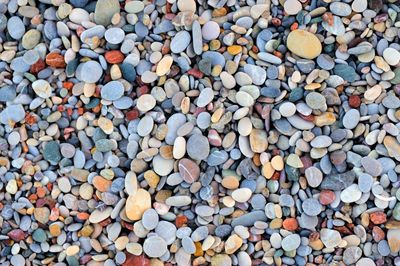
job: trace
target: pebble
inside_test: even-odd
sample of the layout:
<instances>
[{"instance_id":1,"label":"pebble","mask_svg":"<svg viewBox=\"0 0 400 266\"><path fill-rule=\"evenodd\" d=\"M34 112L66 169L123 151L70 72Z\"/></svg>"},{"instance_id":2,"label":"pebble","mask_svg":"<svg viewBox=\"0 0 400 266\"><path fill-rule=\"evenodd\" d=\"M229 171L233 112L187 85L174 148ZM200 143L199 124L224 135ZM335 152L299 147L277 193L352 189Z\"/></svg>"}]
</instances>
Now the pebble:
<instances>
[{"instance_id":1,"label":"pebble","mask_svg":"<svg viewBox=\"0 0 400 266\"><path fill-rule=\"evenodd\" d=\"M220 28L217 22L213 21L209 21L205 23L202 28L202 38L208 41L212 40L217 39L220 33Z\"/></svg>"},{"instance_id":2,"label":"pebble","mask_svg":"<svg viewBox=\"0 0 400 266\"><path fill-rule=\"evenodd\" d=\"M124 93L124 89L123 84L117 81L110 81L110 82L103 86L101 90L101 97L106 100L113 101L118 99L122 97Z\"/></svg>"},{"instance_id":3,"label":"pebble","mask_svg":"<svg viewBox=\"0 0 400 266\"><path fill-rule=\"evenodd\" d=\"M322 46L320 42L317 37L313 34L304 30L294 30L288 35L287 40L287 46L290 51L295 54L303 58L308 59L313 59L320 55L322 50Z\"/></svg>"},{"instance_id":4,"label":"pebble","mask_svg":"<svg viewBox=\"0 0 400 266\"><path fill-rule=\"evenodd\" d=\"M174 36L171 42L171 51L174 53L180 53L184 51L188 46L191 40L190 34L186 31L180 31Z\"/></svg>"},{"instance_id":5,"label":"pebble","mask_svg":"<svg viewBox=\"0 0 400 266\"><path fill-rule=\"evenodd\" d=\"M194 134L188 139L187 144L187 152L190 157L195 160L203 160L207 158L210 152L210 148L209 143L207 138L200 134Z\"/></svg>"},{"instance_id":6,"label":"pebble","mask_svg":"<svg viewBox=\"0 0 400 266\"><path fill-rule=\"evenodd\" d=\"M295 234L291 234L283 238L283 239L281 243L282 249L288 252L288 251L292 251L297 249L300 245L301 243L301 239L299 235Z\"/></svg>"},{"instance_id":7,"label":"pebble","mask_svg":"<svg viewBox=\"0 0 400 266\"><path fill-rule=\"evenodd\" d=\"M167 252L167 245L165 241L160 237L156 236L152 236L145 239L143 246L143 250L145 254L151 258L157 258L163 256L163 254Z\"/></svg>"},{"instance_id":8,"label":"pebble","mask_svg":"<svg viewBox=\"0 0 400 266\"><path fill-rule=\"evenodd\" d=\"M358 124L360 120L360 114L358 110L356 109L349 109L351 110L347 111L343 117L343 121L342 122L344 127L348 129L354 129Z\"/></svg>"}]
</instances>

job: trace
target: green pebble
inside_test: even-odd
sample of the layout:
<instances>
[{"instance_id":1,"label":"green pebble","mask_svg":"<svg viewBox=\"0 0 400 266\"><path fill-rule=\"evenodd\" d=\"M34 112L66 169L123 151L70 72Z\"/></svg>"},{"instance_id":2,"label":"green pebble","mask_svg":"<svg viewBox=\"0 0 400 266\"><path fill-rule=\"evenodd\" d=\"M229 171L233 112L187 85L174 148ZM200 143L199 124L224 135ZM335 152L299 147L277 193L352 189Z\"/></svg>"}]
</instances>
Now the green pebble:
<instances>
[{"instance_id":1,"label":"green pebble","mask_svg":"<svg viewBox=\"0 0 400 266\"><path fill-rule=\"evenodd\" d=\"M43 155L46 160L55 165L56 164L61 160L60 148L58 143L55 141L50 141L44 146Z\"/></svg>"},{"instance_id":2,"label":"green pebble","mask_svg":"<svg viewBox=\"0 0 400 266\"><path fill-rule=\"evenodd\" d=\"M40 243L46 242L47 238L46 232L43 229L39 228L35 230L32 235L33 240Z\"/></svg>"}]
</instances>

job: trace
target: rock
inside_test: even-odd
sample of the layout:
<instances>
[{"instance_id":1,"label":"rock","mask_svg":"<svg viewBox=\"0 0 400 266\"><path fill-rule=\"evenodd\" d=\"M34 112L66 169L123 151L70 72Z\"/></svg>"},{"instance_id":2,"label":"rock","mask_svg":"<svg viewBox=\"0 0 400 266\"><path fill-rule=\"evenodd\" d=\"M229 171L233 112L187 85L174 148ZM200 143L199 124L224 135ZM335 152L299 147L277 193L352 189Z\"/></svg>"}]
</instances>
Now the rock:
<instances>
[{"instance_id":1,"label":"rock","mask_svg":"<svg viewBox=\"0 0 400 266\"><path fill-rule=\"evenodd\" d=\"M232 198L236 201L242 203L247 202L250 198L252 195L252 191L248 188L241 188L234 190L232 193Z\"/></svg>"},{"instance_id":2,"label":"rock","mask_svg":"<svg viewBox=\"0 0 400 266\"><path fill-rule=\"evenodd\" d=\"M358 124L360 120L360 114L358 110L356 109L350 109L350 110L346 112L343 118L342 122L344 127L348 129L354 129Z\"/></svg>"},{"instance_id":3,"label":"rock","mask_svg":"<svg viewBox=\"0 0 400 266\"><path fill-rule=\"evenodd\" d=\"M355 202L361 198L362 194L362 192L361 192L356 184L352 184L343 190L340 195L341 200L346 203L350 203Z\"/></svg>"},{"instance_id":4,"label":"rock","mask_svg":"<svg viewBox=\"0 0 400 266\"><path fill-rule=\"evenodd\" d=\"M152 236L147 238L146 238L143 245L143 250L145 254L151 258L156 258L160 257L165 253L168 251L166 242L160 237L156 236Z\"/></svg>"},{"instance_id":5,"label":"rock","mask_svg":"<svg viewBox=\"0 0 400 266\"><path fill-rule=\"evenodd\" d=\"M156 73L158 76L163 76L167 74L170 70L171 66L173 62L173 58L170 56L165 56L158 62L157 66Z\"/></svg>"},{"instance_id":6,"label":"rock","mask_svg":"<svg viewBox=\"0 0 400 266\"><path fill-rule=\"evenodd\" d=\"M355 174L353 171L349 171L341 174L333 174L325 176L325 177L322 181L320 188L325 189L339 191L337 190L342 190L352 185L355 178Z\"/></svg>"},{"instance_id":7,"label":"rock","mask_svg":"<svg viewBox=\"0 0 400 266\"><path fill-rule=\"evenodd\" d=\"M389 229L387 232L387 238L390 249L390 250L392 253L396 253L400 251L400 229Z\"/></svg>"},{"instance_id":8,"label":"rock","mask_svg":"<svg viewBox=\"0 0 400 266\"><path fill-rule=\"evenodd\" d=\"M356 72L355 71L351 66L344 64L337 64L336 66L335 64L334 70L333 70L336 76L337 75L341 77L346 81L350 82L354 82L356 80L357 76Z\"/></svg>"},{"instance_id":9,"label":"rock","mask_svg":"<svg viewBox=\"0 0 400 266\"><path fill-rule=\"evenodd\" d=\"M210 150L209 143L207 137L204 136L200 134L194 134L188 139L187 144L187 152L190 157L195 160L203 160L207 158L209 154Z\"/></svg>"},{"instance_id":10,"label":"rock","mask_svg":"<svg viewBox=\"0 0 400 266\"><path fill-rule=\"evenodd\" d=\"M400 61L400 52L393 48L389 47L383 51L383 57L388 64L392 66L396 66Z\"/></svg>"},{"instance_id":11,"label":"rock","mask_svg":"<svg viewBox=\"0 0 400 266\"><path fill-rule=\"evenodd\" d=\"M96 4L94 15L94 19L97 24L100 24L104 26L108 26L111 22L111 20L114 15L115 14L120 12L120 8L118 0L98 0Z\"/></svg>"},{"instance_id":12,"label":"rock","mask_svg":"<svg viewBox=\"0 0 400 266\"><path fill-rule=\"evenodd\" d=\"M125 211L128 218L133 221L140 220L142 217L143 213L147 210L151 208L151 198L149 192L143 189L138 189L133 195L129 195L127 199L126 204Z\"/></svg>"},{"instance_id":13,"label":"rock","mask_svg":"<svg viewBox=\"0 0 400 266\"><path fill-rule=\"evenodd\" d=\"M186 31L179 31L173 38L170 45L171 51L174 53L180 53L184 51L188 46L190 44L191 40L190 34Z\"/></svg>"},{"instance_id":14,"label":"rock","mask_svg":"<svg viewBox=\"0 0 400 266\"><path fill-rule=\"evenodd\" d=\"M338 231L324 228L320 230L320 238L324 245L328 248L334 248L339 245L342 240L340 233Z\"/></svg>"},{"instance_id":15,"label":"rock","mask_svg":"<svg viewBox=\"0 0 400 266\"><path fill-rule=\"evenodd\" d=\"M118 99L122 97L124 93L124 88L121 82L117 81L111 81L102 87L101 92L101 97L106 100L113 101Z\"/></svg>"},{"instance_id":16,"label":"rock","mask_svg":"<svg viewBox=\"0 0 400 266\"><path fill-rule=\"evenodd\" d=\"M301 240L299 235L295 234L291 234L287 236L282 240L281 246L282 244L282 249L286 251L291 251L295 250L300 246Z\"/></svg>"},{"instance_id":17,"label":"rock","mask_svg":"<svg viewBox=\"0 0 400 266\"><path fill-rule=\"evenodd\" d=\"M242 246L243 242L243 241L237 234L233 234L226 240L225 245L225 250L226 254L232 254L236 251Z\"/></svg>"},{"instance_id":18,"label":"rock","mask_svg":"<svg viewBox=\"0 0 400 266\"><path fill-rule=\"evenodd\" d=\"M217 22L213 21L209 21L205 23L202 28L202 33L203 39L207 40L208 41L216 39L219 36L220 32L220 28Z\"/></svg>"},{"instance_id":19,"label":"rock","mask_svg":"<svg viewBox=\"0 0 400 266\"><path fill-rule=\"evenodd\" d=\"M295 30L290 32L287 39L287 46L290 51L295 54L303 58L309 59L313 59L320 55L321 51L322 51L322 47L321 43L315 35L311 33L304 30Z\"/></svg>"},{"instance_id":20,"label":"rock","mask_svg":"<svg viewBox=\"0 0 400 266\"><path fill-rule=\"evenodd\" d=\"M48 161L53 164L57 164L61 159L60 149L59 144L55 141L51 141L47 143L46 143L43 150L43 157Z\"/></svg>"},{"instance_id":21,"label":"rock","mask_svg":"<svg viewBox=\"0 0 400 266\"><path fill-rule=\"evenodd\" d=\"M11 123L15 122L19 122L25 118L25 111L22 105L20 104L13 104L15 105L10 105L3 109L0 114L0 120L2 124L8 125Z\"/></svg>"},{"instance_id":22,"label":"rock","mask_svg":"<svg viewBox=\"0 0 400 266\"><path fill-rule=\"evenodd\" d=\"M179 171L180 174L183 180L188 183L191 184L196 181L197 181L200 175L200 169L198 165L194 162L188 159L184 158L180 160L178 165Z\"/></svg>"}]
</instances>

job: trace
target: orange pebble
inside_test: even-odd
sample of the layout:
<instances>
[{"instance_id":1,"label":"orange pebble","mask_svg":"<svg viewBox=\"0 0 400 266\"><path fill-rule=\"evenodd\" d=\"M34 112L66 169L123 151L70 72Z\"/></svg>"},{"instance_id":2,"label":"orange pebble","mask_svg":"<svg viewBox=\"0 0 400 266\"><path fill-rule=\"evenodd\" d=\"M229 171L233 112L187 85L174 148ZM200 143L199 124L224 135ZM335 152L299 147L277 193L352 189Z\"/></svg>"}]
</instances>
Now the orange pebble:
<instances>
[{"instance_id":1,"label":"orange pebble","mask_svg":"<svg viewBox=\"0 0 400 266\"><path fill-rule=\"evenodd\" d=\"M370 214L370 218L371 222L377 225L385 223L387 220L387 218L385 213L381 211L378 211Z\"/></svg>"},{"instance_id":2,"label":"orange pebble","mask_svg":"<svg viewBox=\"0 0 400 266\"><path fill-rule=\"evenodd\" d=\"M81 220L85 220L89 219L89 216L91 216L87 213L81 212L77 214L77 218Z\"/></svg>"},{"instance_id":3,"label":"orange pebble","mask_svg":"<svg viewBox=\"0 0 400 266\"><path fill-rule=\"evenodd\" d=\"M194 256L197 257L203 256L204 251L202 250L202 246L200 242L195 242L196 252L195 250Z\"/></svg>"},{"instance_id":4,"label":"orange pebble","mask_svg":"<svg viewBox=\"0 0 400 266\"><path fill-rule=\"evenodd\" d=\"M298 23L296 22L292 24L290 28L291 31L293 31L297 29L298 29Z\"/></svg>"},{"instance_id":5,"label":"orange pebble","mask_svg":"<svg viewBox=\"0 0 400 266\"><path fill-rule=\"evenodd\" d=\"M65 81L64 83L63 81L63 87L69 90L72 89L72 88L74 84L73 83L69 81Z\"/></svg>"},{"instance_id":6,"label":"orange pebble","mask_svg":"<svg viewBox=\"0 0 400 266\"><path fill-rule=\"evenodd\" d=\"M296 230L298 227L298 223L296 219L294 218L288 218L283 221L283 228L287 230L292 231Z\"/></svg>"},{"instance_id":7,"label":"orange pebble","mask_svg":"<svg viewBox=\"0 0 400 266\"><path fill-rule=\"evenodd\" d=\"M180 215L176 217L176 219L175 223L177 228L179 228L186 224L188 220L186 216L184 215Z\"/></svg>"},{"instance_id":8,"label":"orange pebble","mask_svg":"<svg viewBox=\"0 0 400 266\"><path fill-rule=\"evenodd\" d=\"M46 194L46 189L43 187L38 187L37 190L37 195L39 198L43 198Z\"/></svg>"},{"instance_id":9,"label":"orange pebble","mask_svg":"<svg viewBox=\"0 0 400 266\"><path fill-rule=\"evenodd\" d=\"M107 51L105 54L105 58L108 63L113 64L117 64L121 63L124 59L125 58L123 54L123 53L118 50L114 50L112 51Z\"/></svg>"},{"instance_id":10,"label":"orange pebble","mask_svg":"<svg viewBox=\"0 0 400 266\"><path fill-rule=\"evenodd\" d=\"M64 68L66 65L64 58L62 55L54 52L50 53L46 56L46 64L52 67L57 68Z\"/></svg>"}]
</instances>

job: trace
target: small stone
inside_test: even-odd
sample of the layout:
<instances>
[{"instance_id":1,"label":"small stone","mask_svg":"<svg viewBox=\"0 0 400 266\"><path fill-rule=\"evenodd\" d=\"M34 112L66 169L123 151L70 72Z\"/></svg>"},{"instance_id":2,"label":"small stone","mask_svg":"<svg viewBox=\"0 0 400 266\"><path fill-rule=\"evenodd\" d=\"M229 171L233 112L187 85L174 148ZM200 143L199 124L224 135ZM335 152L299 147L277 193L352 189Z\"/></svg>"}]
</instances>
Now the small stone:
<instances>
[{"instance_id":1,"label":"small stone","mask_svg":"<svg viewBox=\"0 0 400 266\"><path fill-rule=\"evenodd\" d=\"M302 204L303 211L308 215L311 216L316 216L321 213L322 209L322 207L318 200L316 199L311 198L304 200Z\"/></svg>"},{"instance_id":2,"label":"small stone","mask_svg":"<svg viewBox=\"0 0 400 266\"><path fill-rule=\"evenodd\" d=\"M320 203L323 205L328 205L334 202L336 198L336 196L334 192L329 190L323 190L320 192L319 199Z\"/></svg>"},{"instance_id":3,"label":"small stone","mask_svg":"<svg viewBox=\"0 0 400 266\"><path fill-rule=\"evenodd\" d=\"M400 52L394 49L395 48L387 47L383 52L383 57L388 64L392 66L393 66L397 65L400 61Z\"/></svg>"},{"instance_id":4,"label":"small stone","mask_svg":"<svg viewBox=\"0 0 400 266\"><path fill-rule=\"evenodd\" d=\"M34 214L35 220L39 222L39 223L46 224L49 220L50 213L49 209L45 207L40 207L42 208L35 208L34 210Z\"/></svg>"},{"instance_id":5,"label":"small stone","mask_svg":"<svg viewBox=\"0 0 400 266\"><path fill-rule=\"evenodd\" d=\"M324 228L320 230L320 236L321 240L326 247L329 248L334 248L339 245L342 240L340 233L338 231Z\"/></svg>"},{"instance_id":6,"label":"small stone","mask_svg":"<svg viewBox=\"0 0 400 266\"><path fill-rule=\"evenodd\" d=\"M226 240L225 245L225 250L226 254L232 254L236 251L242 246L243 242L243 241L237 234L233 234Z\"/></svg>"},{"instance_id":7,"label":"small stone","mask_svg":"<svg viewBox=\"0 0 400 266\"><path fill-rule=\"evenodd\" d=\"M143 245L143 250L146 255L152 258L156 258L160 257L165 253L168 251L166 242L160 237L156 236L152 236L147 238L146 238Z\"/></svg>"},{"instance_id":8,"label":"small stone","mask_svg":"<svg viewBox=\"0 0 400 266\"><path fill-rule=\"evenodd\" d=\"M142 223L144 227L148 230L152 230L156 228L158 224L159 220L159 218L157 212L153 209L147 209L143 214L142 219Z\"/></svg>"},{"instance_id":9,"label":"small stone","mask_svg":"<svg viewBox=\"0 0 400 266\"><path fill-rule=\"evenodd\" d=\"M400 229L389 229L387 232L387 238L390 249L390 250L392 253L396 253L400 251Z\"/></svg>"},{"instance_id":10,"label":"small stone","mask_svg":"<svg viewBox=\"0 0 400 266\"><path fill-rule=\"evenodd\" d=\"M59 144L55 141L51 141L47 143L46 143L43 150L43 157L48 161L53 164L57 164L61 159L60 149Z\"/></svg>"},{"instance_id":11,"label":"small stone","mask_svg":"<svg viewBox=\"0 0 400 266\"><path fill-rule=\"evenodd\" d=\"M249 107L253 105L254 103L254 99L251 95L246 92L242 91L240 91L236 93L236 100L239 105L245 107Z\"/></svg>"},{"instance_id":12,"label":"small stone","mask_svg":"<svg viewBox=\"0 0 400 266\"><path fill-rule=\"evenodd\" d=\"M285 12L289 15L295 15L301 11L302 10L302 6L300 2L296 0L287 0L286 2L285 0L284 6Z\"/></svg>"},{"instance_id":13,"label":"small stone","mask_svg":"<svg viewBox=\"0 0 400 266\"><path fill-rule=\"evenodd\" d=\"M353 246L354 247L348 247L343 253L343 261L348 265L356 263L361 257L363 252L362 252L361 248Z\"/></svg>"},{"instance_id":14,"label":"small stone","mask_svg":"<svg viewBox=\"0 0 400 266\"><path fill-rule=\"evenodd\" d=\"M341 192L340 197L342 201L346 203L350 203L355 202L361 198L362 194L362 192L361 192L356 184L352 184Z\"/></svg>"},{"instance_id":15,"label":"small stone","mask_svg":"<svg viewBox=\"0 0 400 266\"><path fill-rule=\"evenodd\" d=\"M200 134L194 134L188 139L187 144L187 152L190 157L195 160L203 160L207 158L209 154L210 150L209 143L207 137L204 136Z\"/></svg>"},{"instance_id":16,"label":"small stone","mask_svg":"<svg viewBox=\"0 0 400 266\"><path fill-rule=\"evenodd\" d=\"M163 76L167 74L170 70L171 66L173 62L173 58L170 56L165 56L158 62L157 66L156 73L158 76Z\"/></svg>"},{"instance_id":17,"label":"small stone","mask_svg":"<svg viewBox=\"0 0 400 266\"><path fill-rule=\"evenodd\" d=\"M199 178L200 174L200 169L198 165L194 162L188 159L184 158L179 161L179 165L178 166L180 175L184 181L190 184L194 182Z\"/></svg>"},{"instance_id":18,"label":"small stone","mask_svg":"<svg viewBox=\"0 0 400 266\"><path fill-rule=\"evenodd\" d=\"M295 250L299 247L301 243L301 239L299 235L295 234L291 234L287 236L282 240L281 246L282 244L282 249L286 251L291 251Z\"/></svg>"},{"instance_id":19,"label":"small stone","mask_svg":"<svg viewBox=\"0 0 400 266\"><path fill-rule=\"evenodd\" d=\"M368 5L368 4L367 0L354 0L351 6L353 11L356 12L360 13L365 11L367 9Z\"/></svg>"},{"instance_id":20,"label":"small stone","mask_svg":"<svg viewBox=\"0 0 400 266\"><path fill-rule=\"evenodd\" d=\"M212 89L210 88L206 88L201 91L196 103L198 107L204 107L210 103L213 99L214 97L214 93Z\"/></svg>"},{"instance_id":21,"label":"small stone","mask_svg":"<svg viewBox=\"0 0 400 266\"><path fill-rule=\"evenodd\" d=\"M319 93L315 92L312 92L308 94L307 93L306 100L307 105L313 109L325 109L326 107L326 100L324 96Z\"/></svg>"},{"instance_id":22,"label":"small stone","mask_svg":"<svg viewBox=\"0 0 400 266\"><path fill-rule=\"evenodd\" d=\"M348 129L354 129L358 124L360 120L360 114L358 110L356 109L350 109L350 110L346 112L343 118L342 122L344 127Z\"/></svg>"},{"instance_id":23,"label":"small stone","mask_svg":"<svg viewBox=\"0 0 400 266\"><path fill-rule=\"evenodd\" d=\"M41 97L45 99L50 97L52 92L52 88L49 83L45 80L36 80L36 81L32 83L32 87L36 94Z\"/></svg>"},{"instance_id":24,"label":"small stone","mask_svg":"<svg viewBox=\"0 0 400 266\"><path fill-rule=\"evenodd\" d=\"M121 82L117 81L111 81L102 87L101 92L101 97L106 100L113 101L118 99L122 97L124 92L124 88Z\"/></svg>"},{"instance_id":25,"label":"small stone","mask_svg":"<svg viewBox=\"0 0 400 266\"><path fill-rule=\"evenodd\" d=\"M247 202L250 198L252 195L252 191L248 188L241 188L234 190L232 193L232 198L236 201L242 203Z\"/></svg>"},{"instance_id":26,"label":"small stone","mask_svg":"<svg viewBox=\"0 0 400 266\"><path fill-rule=\"evenodd\" d=\"M315 188L319 186L321 183L323 178L323 174L322 173L318 168L314 167L310 167L305 170L305 174L307 181L310 186Z\"/></svg>"},{"instance_id":27,"label":"small stone","mask_svg":"<svg viewBox=\"0 0 400 266\"><path fill-rule=\"evenodd\" d=\"M184 51L188 46L190 43L191 39L190 34L186 31L179 31L173 38L170 45L172 53L180 53Z\"/></svg>"},{"instance_id":28,"label":"small stone","mask_svg":"<svg viewBox=\"0 0 400 266\"><path fill-rule=\"evenodd\" d=\"M154 108L156 104L156 101L154 97L150 94L144 94L139 97L137 101L136 106L140 112L147 112Z\"/></svg>"},{"instance_id":29,"label":"small stone","mask_svg":"<svg viewBox=\"0 0 400 266\"><path fill-rule=\"evenodd\" d=\"M208 41L216 39L219 36L220 32L220 28L218 24L214 21L209 21L203 25L202 30L202 35L204 39Z\"/></svg>"}]
</instances>

